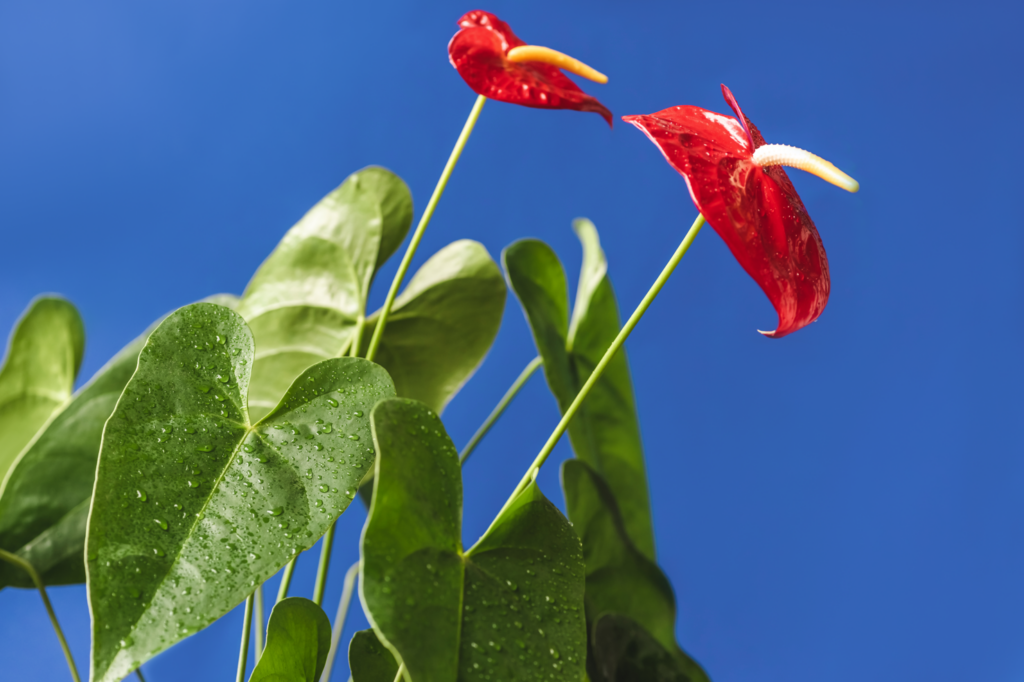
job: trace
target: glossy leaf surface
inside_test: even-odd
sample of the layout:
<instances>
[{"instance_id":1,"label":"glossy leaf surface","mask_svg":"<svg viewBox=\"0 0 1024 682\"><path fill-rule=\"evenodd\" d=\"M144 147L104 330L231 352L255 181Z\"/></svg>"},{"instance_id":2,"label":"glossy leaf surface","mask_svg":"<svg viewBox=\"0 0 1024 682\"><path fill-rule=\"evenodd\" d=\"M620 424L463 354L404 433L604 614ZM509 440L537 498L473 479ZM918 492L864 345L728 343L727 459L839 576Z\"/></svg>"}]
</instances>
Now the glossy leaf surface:
<instances>
[{"instance_id":1,"label":"glossy leaf surface","mask_svg":"<svg viewBox=\"0 0 1024 682\"><path fill-rule=\"evenodd\" d=\"M593 224L586 220L576 220L573 226L583 246L584 259L574 308L570 322L566 276L557 255L543 242L531 239L517 241L504 250L503 263L511 286L522 306L544 364L545 376L563 414L567 409L621 328L614 292L606 274L606 260ZM643 451L628 362L624 350L616 354L569 426L569 434L576 456L590 464L610 482L634 544L650 559L655 557L654 538Z\"/></svg>"},{"instance_id":2,"label":"glossy leaf surface","mask_svg":"<svg viewBox=\"0 0 1024 682\"><path fill-rule=\"evenodd\" d=\"M331 633L331 624L326 614L315 602L301 597L289 597L277 603L274 607L268 623L266 646L248 682L317 682L324 668L330 647Z\"/></svg>"},{"instance_id":3,"label":"glossy leaf surface","mask_svg":"<svg viewBox=\"0 0 1024 682\"><path fill-rule=\"evenodd\" d=\"M684 668L676 658L638 624L631 619L620 614L605 614L593 626L593 648L595 668L591 672L591 682L695 682L706 679L703 675L695 676Z\"/></svg>"},{"instance_id":4,"label":"glossy leaf surface","mask_svg":"<svg viewBox=\"0 0 1024 682\"><path fill-rule=\"evenodd\" d=\"M360 592L363 605L382 643L405 664L412 681L490 679L560 679L578 681L583 675L586 639L583 599L583 566L579 540L562 514L531 483L470 551L461 547L462 482L457 452L435 413L415 401L396 399L379 403L373 413L372 428L377 449L376 482L369 518L363 534Z\"/></svg>"},{"instance_id":5,"label":"glossy leaf surface","mask_svg":"<svg viewBox=\"0 0 1024 682\"><path fill-rule=\"evenodd\" d=\"M33 442L21 454L0 488L0 548L15 552L33 564L48 585L85 582L84 555L85 531L103 428L125 386L135 371L139 353L149 335L148 330L112 358L49 422ZM0 585L32 586L24 572L12 569L3 564L0 568Z\"/></svg>"},{"instance_id":6,"label":"glossy leaf surface","mask_svg":"<svg viewBox=\"0 0 1024 682\"><path fill-rule=\"evenodd\" d=\"M356 632L349 645L349 660L350 672L353 682L394 682L398 669L398 664L389 650L381 644L376 634L372 629Z\"/></svg>"},{"instance_id":7,"label":"glossy leaf surface","mask_svg":"<svg viewBox=\"0 0 1024 682\"><path fill-rule=\"evenodd\" d=\"M256 340L257 351L248 403L253 419L259 419L274 407L295 378L311 365L322 360L343 355L351 342L359 318L365 315L366 302L375 272L399 246L411 225L413 206L408 188L398 176L381 167L368 167L349 176L344 183L314 206L286 235L250 281L237 310L246 319Z\"/></svg>"},{"instance_id":8,"label":"glossy leaf surface","mask_svg":"<svg viewBox=\"0 0 1024 682\"><path fill-rule=\"evenodd\" d=\"M395 300L375 361L386 368L394 381L399 396L418 400L439 413L479 366L493 343L501 324L506 296L506 287L500 270L481 243L469 240L460 240L448 245L436 253L418 270L404 290ZM359 355L365 355L380 311L368 318Z\"/></svg>"},{"instance_id":9,"label":"glossy leaf surface","mask_svg":"<svg viewBox=\"0 0 1024 682\"><path fill-rule=\"evenodd\" d=\"M761 167L753 163L753 152L766 142L755 126L744 116L731 92L723 85L723 93L737 119L693 106L677 106L648 115L628 116L623 119L640 129L657 146L671 166L684 177L695 205L723 240L739 263L763 290L775 308L779 318L777 330L764 334L777 338L793 332L816 320L826 306L830 290L828 263L820 235L782 166Z\"/></svg>"},{"instance_id":10,"label":"glossy leaf surface","mask_svg":"<svg viewBox=\"0 0 1024 682\"><path fill-rule=\"evenodd\" d=\"M19 320L11 335L3 365L0 369L0 481L4 477L20 453L52 414L70 399L84 350L85 336L81 318L72 304L61 298L45 296L34 300Z\"/></svg>"},{"instance_id":11,"label":"glossy leaf surface","mask_svg":"<svg viewBox=\"0 0 1024 682\"><path fill-rule=\"evenodd\" d=\"M638 622L675 659L677 667L685 672L693 682L706 682L707 678L700 666L683 652L675 640L676 604L671 584L659 567L636 548L627 534L610 486L590 466L579 460L568 460L562 466L562 479L568 516L582 541L586 567L586 612L592 633L595 622L606 613L622 614ZM592 642L592 654L597 655L596 644ZM591 677L597 677L591 669Z\"/></svg>"},{"instance_id":12,"label":"glossy leaf surface","mask_svg":"<svg viewBox=\"0 0 1024 682\"><path fill-rule=\"evenodd\" d=\"M254 426L249 422L245 400L254 353L252 336L241 317L225 307L199 302L176 311L153 332L139 357L139 365L104 430L86 547L90 605L93 617L92 682L119 680L142 662L224 615L298 552L312 545L347 506L374 459L369 423L369 411L378 400L394 395L390 379L381 367L357 358L338 358L316 364L301 375L272 412Z\"/></svg>"},{"instance_id":13,"label":"glossy leaf surface","mask_svg":"<svg viewBox=\"0 0 1024 682\"><path fill-rule=\"evenodd\" d=\"M513 63L506 56L510 49L524 45L507 24L493 14L475 9L459 19L460 29L451 40L448 47L450 61L473 91L491 99L535 108L576 110L598 113L612 126L612 113L595 98L585 93L555 66L538 62Z\"/></svg>"}]
</instances>

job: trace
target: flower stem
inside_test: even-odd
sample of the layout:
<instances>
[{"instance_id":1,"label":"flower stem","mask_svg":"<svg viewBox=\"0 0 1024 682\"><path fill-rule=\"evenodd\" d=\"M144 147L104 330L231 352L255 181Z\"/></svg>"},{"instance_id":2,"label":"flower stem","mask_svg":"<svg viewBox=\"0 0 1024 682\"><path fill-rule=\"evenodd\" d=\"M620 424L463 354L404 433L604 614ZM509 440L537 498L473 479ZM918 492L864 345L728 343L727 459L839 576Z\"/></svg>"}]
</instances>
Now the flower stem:
<instances>
[{"instance_id":1,"label":"flower stem","mask_svg":"<svg viewBox=\"0 0 1024 682\"><path fill-rule=\"evenodd\" d=\"M245 682L245 676L252 620L254 600L253 594L250 594L245 603L242 635L239 654L238 668L236 678L236 682Z\"/></svg>"},{"instance_id":2,"label":"flower stem","mask_svg":"<svg viewBox=\"0 0 1024 682\"><path fill-rule=\"evenodd\" d=\"M141 682L146 682L145 678L142 673L141 668L141 667L135 669L135 671L136 675L140 681Z\"/></svg>"},{"instance_id":3,"label":"flower stem","mask_svg":"<svg viewBox=\"0 0 1024 682\"><path fill-rule=\"evenodd\" d=\"M456 164L476 123L486 99L482 94L477 99L451 153L414 233L389 290L384 305L381 310L366 356L367 360L373 360L378 349L395 298L421 240Z\"/></svg>"},{"instance_id":4,"label":"flower stem","mask_svg":"<svg viewBox=\"0 0 1024 682\"><path fill-rule=\"evenodd\" d=\"M510 387L482 425L478 429L460 455L460 464L464 466L465 462L480 442L486 435L530 377L543 363L543 359L539 356L533 359L522 371L516 380Z\"/></svg>"},{"instance_id":5,"label":"flower stem","mask_svg":"<svg viewBox=\"0 0 1024 682\"><path fill-rule=\"evenodd\" d=\"M296 555L285 567L284 571L275 603L279 602L288 596L287 594L295 567L297 557Z\"/></svg>"},{"instance_id":6,"label":"flower stem","mask_svg":"<svg viewBox=\"0 0 1024 682\"><path fill-rule=\"evenodd\" d=\"M360 564L357 560L348 570L345 576L342 593L332 631L331 645L321 677L325 682L329 682L334 660L337 653L351 601Z\"/></svg>"},{"instance_id":7,"label":"flower stem","mask_svg":"<svg viewBox=\"0 0 1024 682\"><path fill-rule=\"evenodd\" d=\"M540 468L544 463L567 428L569 424L613 357L620 349L631 332L665 284L705 223L704 215L699 215L652 286L624 325L566 411L544 446L494 520L496 521L535 477Z\"/></svg>"},{"instance_id":8,"label":"flower stem","mask_svg":"<svg viewBox=\"0 0 1024 682\"><path fill-rule=\"evenodd\" d=\"M15 554L0 549L0 559L26 571L37 588L41 597L68 664L72 678L76 682L81 682L70 650L60 626L45 589L45 586L39 574L29 562Z\"/></svg>"},{"instance_id":9,"label":"flower stem","mask_svg":"<svg viewBox=\"0 0 1024 682\"><path fill-rule=\"evenodd\" d=\"M327 531L323 536L320 557L314 586L312 599L318 606L322 605L323 595L325 587L331 552L336 525L336 522L332 522Z\"/></svg>"},{"instance_id":10,"label":"flower stem","mask_svg":"<svg viewBox=\"0 0 1024 682\"><path fill-rule=\"evenodd\" d=\"M258 663L264 648L264 636L265 620L263 600L263 584L261 583L257 588L254 594L254 619L256 624L255 637L255 656Z\"/></svg>"},{"instance_id":11,"label":"flower stem","mask_svg":"<svg viewBox=\"0 0 1024 682\"><path fill-rule=\"evenodd\" d=\"M404 662L399 666L394 682L400 682L403 678L406 668Z\"/></svg>"}]
</instances>

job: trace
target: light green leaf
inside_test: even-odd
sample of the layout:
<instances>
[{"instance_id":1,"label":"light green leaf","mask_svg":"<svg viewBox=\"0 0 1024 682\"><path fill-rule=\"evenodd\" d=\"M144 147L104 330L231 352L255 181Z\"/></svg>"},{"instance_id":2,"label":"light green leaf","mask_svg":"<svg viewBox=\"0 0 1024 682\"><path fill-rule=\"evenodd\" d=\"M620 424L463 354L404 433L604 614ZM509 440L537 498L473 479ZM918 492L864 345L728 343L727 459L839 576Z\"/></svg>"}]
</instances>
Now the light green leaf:
<instances>
[{"instance_id":1,"label":"light green leaf","mask_svg":"<svg viewBox=\"0 0 1024 682\"><path fill-rule=\"evenodd\" d=\"M73 305L64 299L52 296L43 296L35 299L19 320L10 338L6 357L0 372L0 480L4 477L21 451L52 414L70 399L84 350L85 335L81 318Z\"/></svg>"},{"instance_id":2,"label":"light green leaf","mask_svg":"<svg viewBox=\"0 0 1024 682\"><path fill-rule=\"evenodd\" d=\"M702 674L696 676L682 666L678 660L636 622L620 614L605 614L594 624L591 682L699 682L706 679Z\"/></svg>"},{"instance_id":3,"label":"light green leaf","mask_svg":"<svg viewBox=\"0 0 1024 682\"><path fill-rule=\"evenodd\" d=\"M607 613L621 614L634 620L667 650L692 682L707 682L707 675L677 644L675 637L676 604L671 584L658 566L637 549L627 534L611 489L607 482L589 466L580 460L567 460L562 466L562 480L568 516L582 541L586 568L586 605L587 619L593 633L594 623ZM593 682L599 679L592 673ZM592 650L598 645L592 641Z\"/></svg>"},{"instance_id":4,"label":"light green leaf","mask_svg":"<svg viewBox=\"0 0 1024 682\"><path fill-rule=\"evenodd\" d=\"M291 597L278 602L274 607L268 623L266 646L248 682L318 682L324 667L331 642L331 626L327 615L315 602L301 597Z\"/></svg>"},{"instance_id":5,"label":"light green leaf","mask_svg":"<svg viewBox=\"0 0 1024 682\"><path fill-rule=\"evenodd\" d=\"M355 632L349 646L349 661L351 677L354 682L394 682L398 669L398 664L392 654L380 642L376 634L372 629Z\"/></svg>"},{"instance_id":6,"label":"light green leaf","mask_svg":"<svg viewBox=\"0 0 1024 682\"><path fill-rule=\"evenodd\" d=\"M286 235L249 282L237 311L246 319L256 340L257 351L249 397L249 409L254 420L270 412L298 374L318 361L343 355L351 343L359 319L365 315L366 302L375 272L403 241L412 221L412 198L403 180L382 167L368 167L349 176L344 183L314 206Z\"/></svg>"},{"instance_id":7,"label":"light green leaf","mask_svg":"<svg viewBox=\"0 0 1024 682\"><path fill-rule=\"evenodd\" d=\"M374 497L363 535L360 592L364 607L382 643L406 666L409 679L418 682L477 678L486 675L496 680L549 678L579 681L584 671L586 638L583 604L583 566L579 540L562 514L531 483L470 551L461 550L462 481L457 452L435 413L416 401L392 398L377 405L371 419L377 455Z\"/></svg>"},{"instance_id":8,"label":"light green leaf","mask_svg":"<svg viewBox=\"0 0 1024 682\"><path fill-rule=\"evenodd\" d=\"M479 366L498 333L504 309L506 287L499 268L482 245L472 240L460 240L448 245L432 256L414 276L405 289L396 299L375 359L392 375L399 396L418 400L439 413ZM368 318L359 355L365 355L380 311Z\"/></svg>"},{"instance_id":9,"label":"light green leaf","mask_svg":"<svg viewBox=\"0 0 1024 682\"><path fill-rule=\"evenodd\" d=\"M117 681L147 659L224 615L298 552L311 546L347 506L374 459L368 416L374 403L395 393L385 370L360 358L338 358L316 364L301 375L272 412L255 425L247 418L246 397L253 357L253 337L240 316L225 307L200 302L175 311L150 336L139 357L139 365L105 427L87 539L87 573L93 626L92 681Z\"/></svg>"},{"instance_id":10,"label":"light green leaf","mask_svg":"<svg viewBox=\"0 0 1024 682\"><path fill-rule=\"evenodd\" d=\"M557 256L545 243L531 239L518 241L506 248L503 254L503 263L511 286L522 305L544 364L546 379L563 413L569 406L619 331L620 321L613 289L606 275L606 260L593 224L581 218L573 223L584 249L583 265L572 318L570 322L566 277ZM569 427L569 434L576 456L593 466L611 485L622 513L627 531L635 544L649 559L655 556L653 529L642 444L627 358L623 349L614 356Z\"/></svg>"}]
</instances>

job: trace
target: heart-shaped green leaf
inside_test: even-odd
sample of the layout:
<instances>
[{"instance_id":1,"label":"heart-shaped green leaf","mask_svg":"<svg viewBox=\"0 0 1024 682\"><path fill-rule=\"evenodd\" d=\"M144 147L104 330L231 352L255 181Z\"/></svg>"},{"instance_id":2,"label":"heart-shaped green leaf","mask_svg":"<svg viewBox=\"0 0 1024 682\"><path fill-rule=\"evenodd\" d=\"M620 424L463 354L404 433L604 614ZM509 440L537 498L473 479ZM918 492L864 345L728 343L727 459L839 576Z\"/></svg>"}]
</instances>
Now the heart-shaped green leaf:
<instances>
[{"instance_id":1,"label":"heart-shaped green leaf","mask_svg":"<svg viewBox=\"0 0 1024 682\"><path fill-rule=\"evenodd\" d=\"M503 263L511 286L523 308L544 364L546 378L562 412L567 409L619 331L620 323L614 292L606 275L607 265L596 230L590 221L579 219L573 226L583 246L583 263L573 314L570 322L566 276L559 260L549 246L535 239L520 240L503 251ZM653 529L642 444L627 358L624 349L615 355L570 424L569 434L576 456L593 466L611 485L622 513L627 531L635 544L649 559L655 557Z\"/></svg>"},{"instance_id":2,"label":"heart-shaped green leaf","mask_svg":"<svg viewBox=\"0 0 1024 682\"><path fill-rule=\"evenodd\" d=\"M349 645L349 658L350 672L353 682L394 682L397 675L398 665L393 655L380 642L376 634L372 629L356 632Z\"/></svg>"},{"instance_id":3,"label":"heart-shaped green leaf","mask_svg":"<svg viewBox=\"0 0 1024 682\"><path fill-rule=\"evenodd\" d=\"M506 287L499 268L482 245L472 240L460 240L446 246L431 257L414 276L405 289L395 300L375 360L389 371L399 396L418 400L439 413L479 366L498 333L504 310ZM365 355L380 311L367 320L360 355Z\"/></svg>"},{"instance_id":4,"label":"heart-shaped green leaf","mask_svg":"<svg viewBox=\"0 0 1024 682\"><path fill-rule=\"evenodd\" d=\"M279 405L260 422L251 425L245 405L254 353L252 335L241 317L227 308L199 302L174 312L151 334L139 357L139 365L105 427L87 538L87 573L93 625L92 682L117 681L144 661L225 614L298 552L312 545L347 507L374 460L368 415L374 403L395 394L390 379L381 367L358 358L336 358L311 366L290 387Z\"/></svg>"},{"instance_id":5,"label":"heart-shaped green leaf","mask_svg":"<svg viewBox=\"0 0 1024 682\"><path fill-rule=\"evenodd\" d=\"M374 497L363 535L360 592L365 609L381 641L404 664L412 682L484 678L500 680L552 678L579 681L584 671L586 638L583 602L583 566L579 540L565 518L532 484L519 495L474 547L464 553L461 543L462 483L458 455L436 414L415 400L391 399L376 405L371 419L377 455Z\"/></svg>"},{"instance_id":6,"label":"heart-shaped green leaf","mask_svg":"<svg viewBox=\"0 0 1024 682\"><path fill-rule=\"evenodd\" d=\"M568 516L582 541L586 567L586 610L592 633L595 622L603 615L609 613L621 614L634 620L669 652L692 682L707 682L707 675L678 645L675 638L676 604L671 584L658 566L637 549L627 534L611 488L602 477L582 460L567 460L562 466L562 480ZM590 669L593 682L602 679ZM592 653L598 645L592 640Z\"/></svg>"},{"instance_id":7,"label":"heart-shaped green leaf","mask_svg":"<svg viewBox=\"0 0 1024 682\"><path fill-rule=\"evenodd\" d=\"M4 477L20 453L52 414L70 399L84 350L85 335L81 318L73 305L60 297L43 296L34 300L19 320L10 338L6 357L0 372L0 481Z\"/></svg>"},{"instance_id":8,"label":"heart-shaped green leaf","mask_svg":"<svg viewBox=\"0 0 1024 682\"><path fill-rule=\"evenodd\" d=\"M590 673L591 682L700 682L707 679L702 673L696 676L682 666L678 660L636 622L622 614L607 614L598 619L593 628L593 663Z\"/></svg>"},{"instance_id":9,"label":"heart-shaped green leaf","mask_svg":"<svg viewBox=\"0 0 1024 682\"><path fill-rule=\"evenodd\" d=\"M15 552L33 564L48 585L84 582L85 574L83 551L86 525L103 428L125 386L136 369L138 355L150 332L146 331L112 359L51 419L31 444L25 449L9 472L0 491L0 548ZM25 573L2 565L0 569L0 585L33 586Z\"/></svg>"},{"instance_id":10,"label":"heart-shaped green leaf","mask_svg":"<svg viewBox=\"0 0 1024 682\"><path fill-rule=\"evenodd\" d=\"M249 282L238 309L252 330L258 348L253 372L248 405L253 419L259 419L274 407L295 378L313 363L344 354L365 311L366 302L375 272L403 241L412 221L412 198L403 180L383 167L368 167L349 176L342 184L313 207L286 235Z\"/></svg>"},{"instance_id":11,"label":"heart-shaped green leaf","mask_svg":"<svg viewBox=\"0 0 1024 682\"><path fill-rule=\"evenodd\" d=\"M278 602L274 607L268 623L266 646L248 682L318 682L324 667L331 642L331 626L327 615L315 602L301 597L291 597Z\"/></svg>"}]
</instances>

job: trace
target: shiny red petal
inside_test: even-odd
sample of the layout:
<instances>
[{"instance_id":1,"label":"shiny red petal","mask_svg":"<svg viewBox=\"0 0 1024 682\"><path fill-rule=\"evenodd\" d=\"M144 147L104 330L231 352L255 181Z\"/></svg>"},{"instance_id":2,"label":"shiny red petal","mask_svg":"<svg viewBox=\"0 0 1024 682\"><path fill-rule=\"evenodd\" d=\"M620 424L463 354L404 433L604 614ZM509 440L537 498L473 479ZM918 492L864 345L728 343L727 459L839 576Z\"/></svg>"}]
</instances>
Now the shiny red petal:
<instances>
[{"instance_id":1,"label":"shiny red petal","mask_svg":"<svg viewBox=\"0 0 1024 682\"><path fill-rule=\"evenodd\" d=\"M778 339L816 320L827 304L830 286L827 258L818 232L784 170L780 167L759 168L751 160L754 149L764 144L762 135L746 118L744 127L736 119L693 106L678 106L649 115L622 117L645 133L686 181L694 203L726 244L738 262L763 290L777 311L780 323L774 332L761 333Z\"/></svg>"},{"instance_id":2,"label":"shiny red petal","mask_svg":"<svg viewBox=\"0 0 1024 682\"><path fill-rule=\"evenodd\" d=\"M578 110L598 113L612 126L612 113L596 99L584 92L558 68L551 65L534 62L517 63L509 61L505 56L509 49L526 44L514 34L506 23L489 13L477 10L468 13L459 20L460 28L448 45L450 61L474 92L495 100L537 108Z\"/></svg>"}]
</instances>

